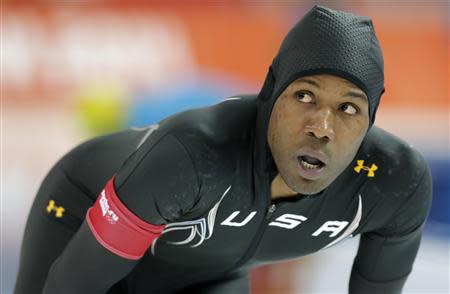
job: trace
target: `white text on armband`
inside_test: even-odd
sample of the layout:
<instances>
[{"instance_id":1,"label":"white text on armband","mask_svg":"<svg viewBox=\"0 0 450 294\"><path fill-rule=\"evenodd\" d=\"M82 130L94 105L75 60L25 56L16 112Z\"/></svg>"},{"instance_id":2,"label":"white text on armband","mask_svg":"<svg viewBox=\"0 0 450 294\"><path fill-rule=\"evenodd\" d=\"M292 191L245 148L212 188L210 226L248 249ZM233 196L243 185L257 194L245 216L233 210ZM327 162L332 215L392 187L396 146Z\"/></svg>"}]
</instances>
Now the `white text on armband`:
<instances>
[{"instance_id":1,"label":"white text on armband","mask_svg":"<svg viewBox=\"0 0 450 294\"><path fill-rule=\"evenodd\" d=\"M113 224L119 220L119 218L110 208L108 203L108 199L107 199L105 194L105 190L104 189L101 193L100 204L102 210L102 214L104 217L105 215L109 223Z\"/></svg>"}]
</instances>

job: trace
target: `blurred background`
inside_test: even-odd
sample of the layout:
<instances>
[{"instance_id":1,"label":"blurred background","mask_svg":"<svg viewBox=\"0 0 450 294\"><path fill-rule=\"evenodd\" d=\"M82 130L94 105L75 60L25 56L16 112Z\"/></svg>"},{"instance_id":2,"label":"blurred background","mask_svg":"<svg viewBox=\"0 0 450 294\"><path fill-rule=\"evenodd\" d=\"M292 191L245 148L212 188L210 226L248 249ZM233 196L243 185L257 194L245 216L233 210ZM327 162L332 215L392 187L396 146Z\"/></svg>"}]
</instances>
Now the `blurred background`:
<instances>
[{"instance_id":1,"label":"blurred background","mask_svg":"<svg viewBox=\"0 0 450 294\"><path fill-rule=\"evenodd\" d=\"M377 115L377 124L408 141L424 154L428 161L433 175L434 201L417 261L405 288L405 293L449 293L449 95L449 37L448 1L281 1L249 1L241 0L219 1L102 1L98 0L60 1L42 0L14 1L2 0L1 5L1 275L1 293L11 293L17 272L20 245L27 214L40 183L53 164L72 147L94 136L130 127L151 124L170 114L189 108L212 104L234 94L258 92L282 39L292 25L296 22L316 3L369 16L373 19L385 55L386 91ZM291 262L264 267L251 273L253 293L342 293L346 291L352 260L357 248L357 239L345 242L326 251Z\"/></svg>"}]
</instances>

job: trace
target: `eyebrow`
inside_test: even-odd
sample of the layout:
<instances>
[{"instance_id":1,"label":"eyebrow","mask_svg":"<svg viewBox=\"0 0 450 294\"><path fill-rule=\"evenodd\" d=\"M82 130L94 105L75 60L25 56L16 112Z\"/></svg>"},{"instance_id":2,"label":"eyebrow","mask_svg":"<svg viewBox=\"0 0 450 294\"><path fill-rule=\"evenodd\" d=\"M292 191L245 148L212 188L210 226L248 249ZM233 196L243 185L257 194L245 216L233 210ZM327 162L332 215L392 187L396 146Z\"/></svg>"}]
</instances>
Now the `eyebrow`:
<instances>
[{"instance_id":1,"label":"eyebrow","mask_svg":"<svg viewBox=\"0 0 450 294\"><path fill-rule=\"evenodd\" d=\"M343 96L357 98L359 98L365 101L366 102L368 102L368 99L366 95L360 92L350 91L348 92Z\"/></svg>"},{"instance_id":2,"label":"eyebrow","mask_svg":"<svg viewBox=\"0 0 450 294\"><path fill-rule=\"evenodd\" d=\"M302 82L307 83L314 86L318 88L320 88L319 84L313 80L308 78L300 78L294 81L297 83L301 83Z\"/></svg>"}]
</instances>

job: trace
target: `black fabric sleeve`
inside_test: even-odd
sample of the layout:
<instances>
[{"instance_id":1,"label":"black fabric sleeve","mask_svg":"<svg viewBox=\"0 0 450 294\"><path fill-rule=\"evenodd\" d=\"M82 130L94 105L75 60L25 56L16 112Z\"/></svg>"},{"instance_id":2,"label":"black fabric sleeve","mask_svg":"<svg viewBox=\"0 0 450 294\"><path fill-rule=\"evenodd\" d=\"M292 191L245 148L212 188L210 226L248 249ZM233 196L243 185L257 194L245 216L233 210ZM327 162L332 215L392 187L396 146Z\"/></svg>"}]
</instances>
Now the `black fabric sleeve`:
<instances>
[{"instance_id":1,"label":"black fabric sleeve","mask_svg":"<svg viewBox=\"0 0 450 294\"><path fill-rule=\"evenodd\" d=\"M135 214L143 220L151 224L160 225L179 218L195 204L198 190L198 181L195 169L189 155L183 145L173 136L157 134L148 138L133 155L129 158L116 175L115 187L120 200ZM105 293L109 288L128 274L138 262L136 261L128 260L118 256L102 246L95 238L85 220L77 232L61 254L52 265L45 284L44 293Z\"/></svg>"},{"instance_id":2,"label":"black fabric sleeve","mask_svg":"<svg viewBox=\"0 0 450 294\"><path fill-rule=\"evenodd\" d=\"M62 252L82 223L85 212L92 205L92 201L88 195L72 183L61 169L56 165L48 174L42 183L36 196L29 214L22 242L19 269L15 287L14 293L18 294L27 293L42 293L43 288L49 269L54 261ZM49 204L52 200L55 206L64 209L63 213L57 218L55 210L49 209Z\"/></svg>"},{"instance_id":3,"label":"black fabric sleeve","mask_svg":"<svg viewBox=\"0 0 450 294\"><path fill-rule=\"evenodd\" d=\"M427 166L421 180L414 191L398 211L394 214L394 219L389 222L389 229L362 234L360 241L358 252L353 265L349 286L349 294L364 293L401 293L404 284L412 268L420 244L422 228L428 214L431 204L431 197L432 193L431 184L431 176Z\"/></svg>"},{"instance_id":4,"label":"black fabric sleeve","mask_svg":"<svg viewBox=\"0 0 450 294\"><path fill-rule=\"evenodd\" d=\"M128 159L115 178L115 186L116 192L121 201L134 213L146 222L156 225L163 224L180 219L190 211L198 201L200 187L198 174L190 155L184 145L174 136L170 134L161 135L156 133L154 137L150 137L132 157Z\"/></svg>"},{"instance_id":5,"label":"black fabric sleeve","mask_svg":"<svg viewBox=\"0 0 450 294\"><path fill-rule=\"evenodd\" d=\"M92 206L105 183L120 167L126 158L130 156L143 138L144 132L140 131L125 130L121 132L95 138L79 145L70 151L52 167L40 185L28 216L22 242L19 268L14 293L20 294L25 293L42 293L50 269L56 260L65 250L67 246L78 232L84 220L87 210ZM69 267L81 268L75 264ZM117 285L114 289L118 289L121 285ZM66 283L62 279L60 283ZM108 290L109 294L113 289Z\"/></svg>"},{"instance_id":6,"label":"black fabric sleeve","mask_svg":"<svg viewBox=\"0 0 450 294\"><path fill-rule=\"evenodd\" d=\"M138 261L124 259L107 250L100 244L96 241L85 220L80 228L66 247L62 255L57 258L52 265L49 271L44 288L43 293L105 293L117 282L132 270Z\"/></svg>"},{"instance_id":7,"label":"black fabric sleeve","mask_svg":"<svg viewBox=\"0 0 450 294\"><path fill-rule=\"evenodd\" d=\"M404 284L410 272L420 244L421 232L420 227L418 230L408 235L401 238L376 236L377 235L362 234L357 257L353 266L350 280L349 291L350 294L363 293L401 293Z\"/></svg>"}]
</instances>

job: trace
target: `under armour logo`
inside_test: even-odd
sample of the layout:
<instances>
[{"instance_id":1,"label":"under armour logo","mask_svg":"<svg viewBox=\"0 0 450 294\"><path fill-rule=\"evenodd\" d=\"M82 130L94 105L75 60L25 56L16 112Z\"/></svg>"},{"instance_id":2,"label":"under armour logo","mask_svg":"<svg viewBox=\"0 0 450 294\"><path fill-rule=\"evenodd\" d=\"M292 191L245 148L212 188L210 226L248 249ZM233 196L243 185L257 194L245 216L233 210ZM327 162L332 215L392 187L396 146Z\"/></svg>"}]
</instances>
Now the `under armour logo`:
<instances>
[{"instance_id":1,"label":"under armour logo","mask_svg":"<svg viewBox=\"0 0 450 294\"><path fill-rule=\"evenodd\" d=\"M46 208L47 213L49 213L50 214L53 210L55 213L55 217L58 218L62 218L65 210L62 206L56 206L55 202L54 200L50 200Z\"/></svg>"},{"instance_id":2,"label":"under armour logo","mask_svg":"<svg viewBox=\"0 0 450 294\"><path fill-rule=\"evenodd\" d=\"M354 167L355 172L360 173L362 169L368 172L367 175L369 177L374 177L375 175L375 171L378 170L378 166L374 164L372 164L369 168L368 166L364 166L364 160L357 160L357 165L358 166Z\"/></svg>"}]
</instances>

